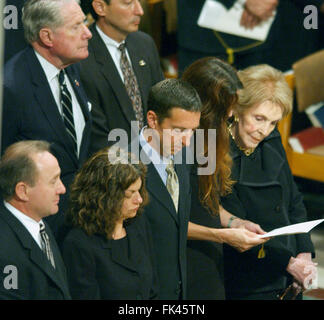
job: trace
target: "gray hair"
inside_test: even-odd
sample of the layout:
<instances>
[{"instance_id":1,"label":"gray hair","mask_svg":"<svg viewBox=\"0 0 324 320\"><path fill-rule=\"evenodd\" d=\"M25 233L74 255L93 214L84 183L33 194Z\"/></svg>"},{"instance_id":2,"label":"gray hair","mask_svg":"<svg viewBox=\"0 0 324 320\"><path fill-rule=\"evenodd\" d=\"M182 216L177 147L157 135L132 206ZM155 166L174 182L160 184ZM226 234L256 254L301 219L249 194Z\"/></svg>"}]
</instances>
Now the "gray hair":
<instances>
[{"instance_id":1,"label":"gray hair","mask_svg":"<svg viewBox=\"0 0 324 320\"><path fill-rule=\"evenodd\" d=\"M26 40L30 43L37 41L39 38L39 33L42 28L47 27L54 29L60 26L64 23L61 10L63 3L73 1L71 0L27 0L24 5L22 12L22 21Z\"/></svg>"}]
</instances>

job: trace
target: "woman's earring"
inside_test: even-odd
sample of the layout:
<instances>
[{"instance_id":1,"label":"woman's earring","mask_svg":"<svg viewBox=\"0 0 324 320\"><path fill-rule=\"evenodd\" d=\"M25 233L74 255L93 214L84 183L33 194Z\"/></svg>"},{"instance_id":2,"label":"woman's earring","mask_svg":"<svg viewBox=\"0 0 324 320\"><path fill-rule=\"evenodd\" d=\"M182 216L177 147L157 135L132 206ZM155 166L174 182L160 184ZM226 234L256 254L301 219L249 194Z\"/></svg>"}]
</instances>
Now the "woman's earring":
<instances>
[{"instance_id":1,"label":"woman's earring","mask_svg":"<svg viewBox=\"0 0 324 320\"><path fill-rule=\"evenodd\" d=\"M239 121L239 119L237 115L234 115L234 121L238 123Z\"/></svg>"}]
</instances>

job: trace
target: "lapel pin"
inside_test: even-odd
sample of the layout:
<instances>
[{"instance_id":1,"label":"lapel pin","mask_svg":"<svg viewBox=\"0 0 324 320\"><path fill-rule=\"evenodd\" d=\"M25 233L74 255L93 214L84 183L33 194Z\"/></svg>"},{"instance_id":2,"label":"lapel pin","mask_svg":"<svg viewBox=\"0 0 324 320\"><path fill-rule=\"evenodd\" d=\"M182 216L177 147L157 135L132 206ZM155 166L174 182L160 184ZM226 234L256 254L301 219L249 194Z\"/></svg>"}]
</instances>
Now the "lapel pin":
<instances>
[{"instance_id":1,"label":"lapel pin","mask_svg":"<svg viewBox=\"0 0 324 320\"><path fill-rule=\"evenodd\" d=\"M140 66L142 67L146 65L146 62L144 60L140 60L139 63Z\"/></svg>"},{"instance_id":2,"label":"lapel pin","mask_svg":"<svg viewBox=\"0 0 324 320\"><path fill-rule=\"evenodd\" d=\"M78 81L76 80L74 80L74 81L77 87L78 86L79 88L80 85Z\"/></svg>"}]
</instances>

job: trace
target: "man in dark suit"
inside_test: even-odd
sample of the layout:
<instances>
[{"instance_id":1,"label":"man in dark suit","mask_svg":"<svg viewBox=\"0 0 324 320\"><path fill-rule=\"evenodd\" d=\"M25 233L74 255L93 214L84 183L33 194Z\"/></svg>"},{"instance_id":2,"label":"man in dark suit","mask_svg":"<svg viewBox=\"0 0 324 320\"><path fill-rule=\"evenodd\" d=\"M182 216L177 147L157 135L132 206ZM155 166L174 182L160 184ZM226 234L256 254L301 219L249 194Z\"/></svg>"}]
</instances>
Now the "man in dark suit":
<instances>
[{"instance_id":1,"label":"man in dark suit","mask_svg":"<svg viewBox=\"0 0 324 320\"><path fill-rule=\"evenodd\" d=\"M88 56L88 40L92 35L83 22L85 17L79 5L73 0L68 1L58 0L54 1L48 0L29 0L24 4L23 21L26 38L30 45L7 62L4 71L4 89L2 147L2 151L11 144L20 140L45 140L51 143L52 152L58 160L62 171L62 180L67 189L80 165L88 156L88 150L90 138L91 118L89 110L90 105L82 88L77 66L72 64L83 59ZM66 207L68 195L68 191L60 204L60 211L58 215L50 217L48 221L57 238L64 222L63 213ZM38 17L42 17L42 25Z\"/></svg>"},{"instance_id":2,"label":"man in dark suit","mask_svg":"<svg viewBox=\"0 0 324 320\"><path fill-rule=\"evenodd\" d=\"M146 181L146 185L150 198L149 204L144 207L144 216L148 221L152 231L159 283L159 299L186 299L186 246L191 197L188 171L179 151L190 143L190 138L195 128L199 126L201 105L199 97L195 90L188 84L181 80L169 79L160 82L153 86L148 99L147 125L142 129L138 141L134 140L129 151L136 153L136 145L140 147L140 159L146 164L148 169ZM178 180L177 184L172 183L173 179ZM175 165L169 168L172 161Z\"/></svg>"},{"instance_id":3,"label":"man in dark suit","mask_svg":"<svg viewBox=\"0 0 324 320\"><path fill-rule=\"evenodd\" d=\"M70 299L65 267L53 235L43 218L57 213L60 196L65 193L65 188L60 179L60 168L56 159L50 152L50 147L48 142L31 140L18 142L10 146L6 151L0 162L0 189L3 199L0 200L0 299Z\"/></svg>"},{"instance_id":4,"label":"man in dark suit","mask_svg":"<svg viewBox=\"0 0 324 320\"><path fill-rule=\"evenodd\" d=\"M201 102L197 92L191 85L182 80L174 79L167 79L156 84L151 88L148 99L147 125L141 131L138 140L134 139L128 150L138 156L147 167L146 186L150 197L148 205L144 207L144 216L148 221L151 228L159 282L159 299L186 299L186 253L187 237L193 240L208 240L222 243L226 242L243 251L263 241L249 231L238 229L234 230L213 228L189 222L189 216L191 204L191 189L187 164L193 159L187 156L192 152L186 149L190 144L191 137L195 129L199 126L201 110ZM117 142L122 146L123 142Z\"/></svg>"},{"instance_id":5,"label":"man in dark suit","mask_svg":"<svg viewBox=\"0 0 324 320\"><path fill-rule=\"evenodd\" d=\"M90 28L93 37L89 42L89 58L81 62L81 79L89 98L93 105L92 113L93 119L93 125L91 143L91 151L95 151L109 144L108 135L111 130L118 128L125 130L129 138L131 135L131 121L139 120L141 124L145 123L145 117L147 110L147 99L150 87L164 78L160 65L159 56L155 44L150 36L137 30L143 11L139 0L134 0L127 4L122 0L85 0L88 8L96 21ZM120 44L125 44L125 56L119 48ZM129 92L129 87L136 87L136 92ZM122 62L122 56L127 60ZM135 130L136 136L139 132Z\"/></svg>"}]
</instances>

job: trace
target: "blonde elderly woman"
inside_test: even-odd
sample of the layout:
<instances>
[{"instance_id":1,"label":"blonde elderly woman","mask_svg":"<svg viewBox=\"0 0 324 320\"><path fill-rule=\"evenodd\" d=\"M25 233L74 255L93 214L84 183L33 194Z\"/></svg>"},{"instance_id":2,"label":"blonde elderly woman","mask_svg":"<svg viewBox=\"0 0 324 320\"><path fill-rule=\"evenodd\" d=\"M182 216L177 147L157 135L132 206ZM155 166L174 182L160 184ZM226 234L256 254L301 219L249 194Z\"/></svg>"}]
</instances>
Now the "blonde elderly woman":
<instances>
[{"instance_id":1,"label":"blonde elderly woman","mask_svg":"<svg viewBox=\"0 0 324 320\"><path fill-rule=\"evenodd\" d=\"M239 91L239 99L233 111L233 118L228 127L231 138L231 155L233 160L232 179L236 181L232 193L221 200L223 207L237 217L255 222L267 231L292 224L307 221L307 215L301 195L298 191L289 167L281 141L280 135L276 127L281 118L291 112L292 106L292 93L286 82L282 73L267 65L259 65L250 67L238 73L244 89ZM224 250L225 262L225 286L227 299L278 299L287 287L291 284L296 293L302 290L312 278L314 249L309 234L297 234L288 236L274 237L266 243L243 253L239 253L227 245ZM296 297L301 299L301 294Z\"/></svg>"}]
</instances>

